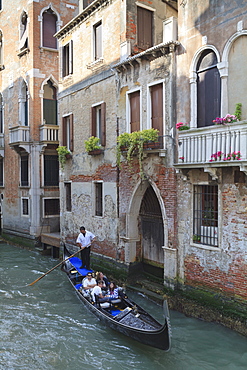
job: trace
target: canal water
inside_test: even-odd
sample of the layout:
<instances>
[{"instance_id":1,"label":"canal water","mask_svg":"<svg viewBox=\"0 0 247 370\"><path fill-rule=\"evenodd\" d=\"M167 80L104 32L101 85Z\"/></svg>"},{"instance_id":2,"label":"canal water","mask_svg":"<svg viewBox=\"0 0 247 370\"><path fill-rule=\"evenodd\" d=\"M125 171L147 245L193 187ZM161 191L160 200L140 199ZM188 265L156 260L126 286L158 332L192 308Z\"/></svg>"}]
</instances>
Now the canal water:
<instances>
[{"instance_id":1,"label":"canal water","mask_svg":"<svg viewBox=\"0 0 247 370\"><path fill-rule=\"evenodd\" d=\"M56 265L58 261L48 257L42 256L36 251L29 251L4 244L0 244L0 370L7 370L51 370L112 369L123 370L132 369L139 370L143 369L190 370L243 370L247 368L247 338L240 335L219 325L186 317L182 314L173 311L170 313L172 329L172 348L168 353L138 343L108 328L88 312L79 301L65 275L59 268L54 270L32 286L26 286ZM132 297L159 320L162 321L162 308L145 297L129 292Z\"/></svg>"}]
</instances>

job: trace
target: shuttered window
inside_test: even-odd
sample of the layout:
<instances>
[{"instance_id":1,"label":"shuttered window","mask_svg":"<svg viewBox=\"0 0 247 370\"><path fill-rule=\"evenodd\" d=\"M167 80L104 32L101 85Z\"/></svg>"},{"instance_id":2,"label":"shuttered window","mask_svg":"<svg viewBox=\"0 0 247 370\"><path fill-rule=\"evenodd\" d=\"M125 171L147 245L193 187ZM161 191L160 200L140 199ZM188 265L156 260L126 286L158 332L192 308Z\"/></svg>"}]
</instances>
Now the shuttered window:
<instances>
[{"instance_id":1,"label":"shuttered window","mask_svg":"<svg viewBox=\"0 0 247 370\"><path fill-rule=\"evenodd\" d=\"M213 125L213 121L215 118L220 116L220 93L221 95L220 77L219 72L217 66L217 59L215 53L211 50L205 50L202 54L198 62L197 67L197 126L200 127L210 126Z\"/></svg>"},{"instance_id":2,"label":"shuttered window","mask_svg":"<svg viewBox=\"0 0 247 370\"><path fill-rule=\"evenodd\" d=\"M106 144L106 104L105 102L97 106L91 108L91 135L99 138L100 140L100 144L103 146L107 145Z\"/></svg>"},{"instance_id":3,"label":"shuttered window","mask_svg":"<svg viewBox=\"0 0 247 370\"><path fill-rule=\"evenodd\" d=\"M144 50L153 46L153 12L144 8L140 7L137 7L137 43L138 47Z\"/></svg>"},{"instance_id":4,"label":"shuttered window","mask_svg":"<svg viewBox=\"0 0 247 370\"><path fill-rule=\"evenodd\" d=\"M139 131L140 129L140 91L136 91L136 92L129 94L130 113L130 132Z\"/></svg>"},{"instance_id":5,"label":"shuttered window","mask_svg":"<svg viewBox=\"0 0 247 370\"><path fill-rule=\"evenodd\" d=\"M62 142L63 146L66 146L71 152L74 150L73 129L73 114L70 114L70 115L63 117L62 126Z\"/></svg>"},{"instance_id":6,"label":"shuttered window","mask_svg":"<svg viewBox=\"0 0 247 370\"><path fill-rule=\"evenodd\" d=\"M59 186L59 164L57 155L44 155L44 186Z\"/></svg>"},{"instance_id":7,"label":"shuttered window","mask_svg":"<svg viewBox=\"0 0 247 370\"><path fill-rule=\"evenodd\" d=\"M23 154L20 156L21 164L21 186L28 186L29 184L29 179L28 181L29 176L28 165L28 156L27 154Z\"/></svg>"},{"instance_id":8,"label":"shuttered window","mask_svg":"<svg viewBox=\"0 0 247 370\"><path fill-rule=\"evenodd\" d=\"M73 73L73 40L72 40L62 48L62 77L64 77L68 75Z\"/></svg>"},{"instance_id":9,"label":"shuttered window","mask_svg":"<svg viewBox=\"0 0 247 370\"><path fill-rule=\"evenodd\" d=\"M43 45L44 47L56 49L57 47L57 41L54 35L56 33L57 25L56 27L57 21L57 17L54 12L50 9L49 9L43 13Z\"/></svg>"},{"instance_id":10,"label":"shuttered window","mask_svg":"<svg viewBox=\"0 0 247 370\"><path fill-rule=\"evenodd\" d=\"M151 102L151 122L152 128L156 129L159 131L159 135L162 136L163 134L163 84L162 83L155 85L151 86L150 90Z\"/></svg>"},{"instance_id":11,"label":"shuttered window","mask_svg":"<svg viewBox=\"0 0 247 370\"><path fill-rule=\"evenodd\" d=\"M100 21L98 24L94 26L94 60L96 60L102 57L103 56L102 47L102 24Z\"/></svg>"}]
</instances>

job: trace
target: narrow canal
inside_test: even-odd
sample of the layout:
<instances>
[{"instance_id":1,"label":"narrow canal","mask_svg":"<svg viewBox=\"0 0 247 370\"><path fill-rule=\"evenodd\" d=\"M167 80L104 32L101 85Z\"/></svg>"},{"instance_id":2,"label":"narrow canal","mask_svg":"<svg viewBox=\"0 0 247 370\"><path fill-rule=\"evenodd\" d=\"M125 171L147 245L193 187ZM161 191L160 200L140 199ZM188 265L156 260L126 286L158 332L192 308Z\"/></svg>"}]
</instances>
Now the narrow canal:
<instances>
[{"instance_id":1,"label":"narrow canal","mask_svg":"<svg viewBox=\"0 0 247 370\"><path fill-rule=\"evenodd\" d=\"M235 370L246 369L247 359L247 338L219 325L188 318L177 312L171 311L172 339L172 347L169 353L140 344L108 328L84 308L73 291L64 273L58 268L32 286L26 286L57 264L57 260L42 256L37 251L29 251L0 243L0 370L24 369L35 370L49 370L112 369L123 370L127 369L206 370ZM144 297L130 293L138 302L158 319L162 321L162 308Z\"/></svg>"}]
</instances>

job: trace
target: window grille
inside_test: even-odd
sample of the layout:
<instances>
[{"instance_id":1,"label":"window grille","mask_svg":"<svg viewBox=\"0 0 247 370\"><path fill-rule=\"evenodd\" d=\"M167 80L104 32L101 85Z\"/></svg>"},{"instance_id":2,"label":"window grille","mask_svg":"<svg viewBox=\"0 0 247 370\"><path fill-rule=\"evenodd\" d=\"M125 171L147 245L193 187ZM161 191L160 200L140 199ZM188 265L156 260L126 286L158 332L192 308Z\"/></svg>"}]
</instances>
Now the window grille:
<instances>
[{"instance_id":1,"label":"window grille","mask_svg":"<svg viewBox=\"0 0 247 370\"><path fill-rule=\"evenodd\" d=\"M102 199L103 191L103 184L99 182L100 183L95 183L95 215L98 216L102 216L103 214L103 197Z\"/></svg>"},{"instance_id":2,"label":"window grille","mask_svg":"<svg viewBox=\"0 0 247 370\"><path fill-rule=\"evenodd\" d=\"M47 216L59 216L60 212L60 210L59 199L55 198L57 199L44 199L44 215Z\"/></svg>"},{"instance_id":3,"label":"window grille","mask_svg":"<svg viewBox=\"0 0 247 370\"><path fill-rule=\"evenodd\" d=\"M21 156L21 186L28 186L29 184L28 175L28 155L24 154L22 155Z\"/></svg>"},{"instance_id":4,"label":"window grille","mask_svg":"<svg viewBox=\"0 0 247 370\"><path fill-rule=\"evenodd\" d=\"M29 215L29 199L25 198L22 198L22 215Z\"/></svg>"},{"instance_id":5,"label":"window grille","mask_svg":"<svg viewBox=\"0 0 247 370\"><path fill-rule=\"evenodd\" d=\"M194 188L193 218L193 242L213 246L218 246L218 185L195 185Z\"/></svg>"},{"instance_id":6,"label":"window grille","mask_svg":"<svg viewBox=\"0 0 247 370\"><path fill-rule=\"evenodd\" d=\"M66 211L71 212L72 207L71 202L71 183L65 183L65 187L66 203Z\"/></svg>"}]
</instances>

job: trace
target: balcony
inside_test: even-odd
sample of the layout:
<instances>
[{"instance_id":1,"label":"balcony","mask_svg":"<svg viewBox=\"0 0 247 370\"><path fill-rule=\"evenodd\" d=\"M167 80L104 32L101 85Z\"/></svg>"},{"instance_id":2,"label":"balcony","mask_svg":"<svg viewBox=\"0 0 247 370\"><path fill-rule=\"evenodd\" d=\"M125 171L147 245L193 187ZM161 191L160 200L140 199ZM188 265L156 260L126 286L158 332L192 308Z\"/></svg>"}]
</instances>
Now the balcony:
<instances>
[{"instance_id":1,"label":"balcony","mask_svg":"<svg viewBox=\"0 0 247 370\"><path fill-rule=\"evenodd\" d=\"M15 127L10 127L9 130L9 142L10 146L26 146L30 141L30 127L28 126L17 126Z\"/></svg>"},{"instance_id":2,"label":"balcony","mask_svg":"<svg viewBox=\"0 0 247 370\"><path fill-rule=\"evenodd\" d=\"M194 128L187 130L178 132L178 161L174 166L181 169L186 168L210 168L235 166L239 166L241 171L247 172L247 120L226 125L216 125L208 127L198 128ZM240 152L240 158L239 160L233 157L229 158L228 153ZM210 156L220 152L223 153L216 158Z\"/></svg>"},{"instance_id":3,"label":"balcony","mask_svg":"<svg viewBox=\"0 0 247 370\"><path fill-rule=\"evenodd\" d=\"M40 140L42 143L46 143L59 144L58 134L59 126L57 125L53 125L45 124L41 126L40 127Z\"/></svg>"}]
</instances>

